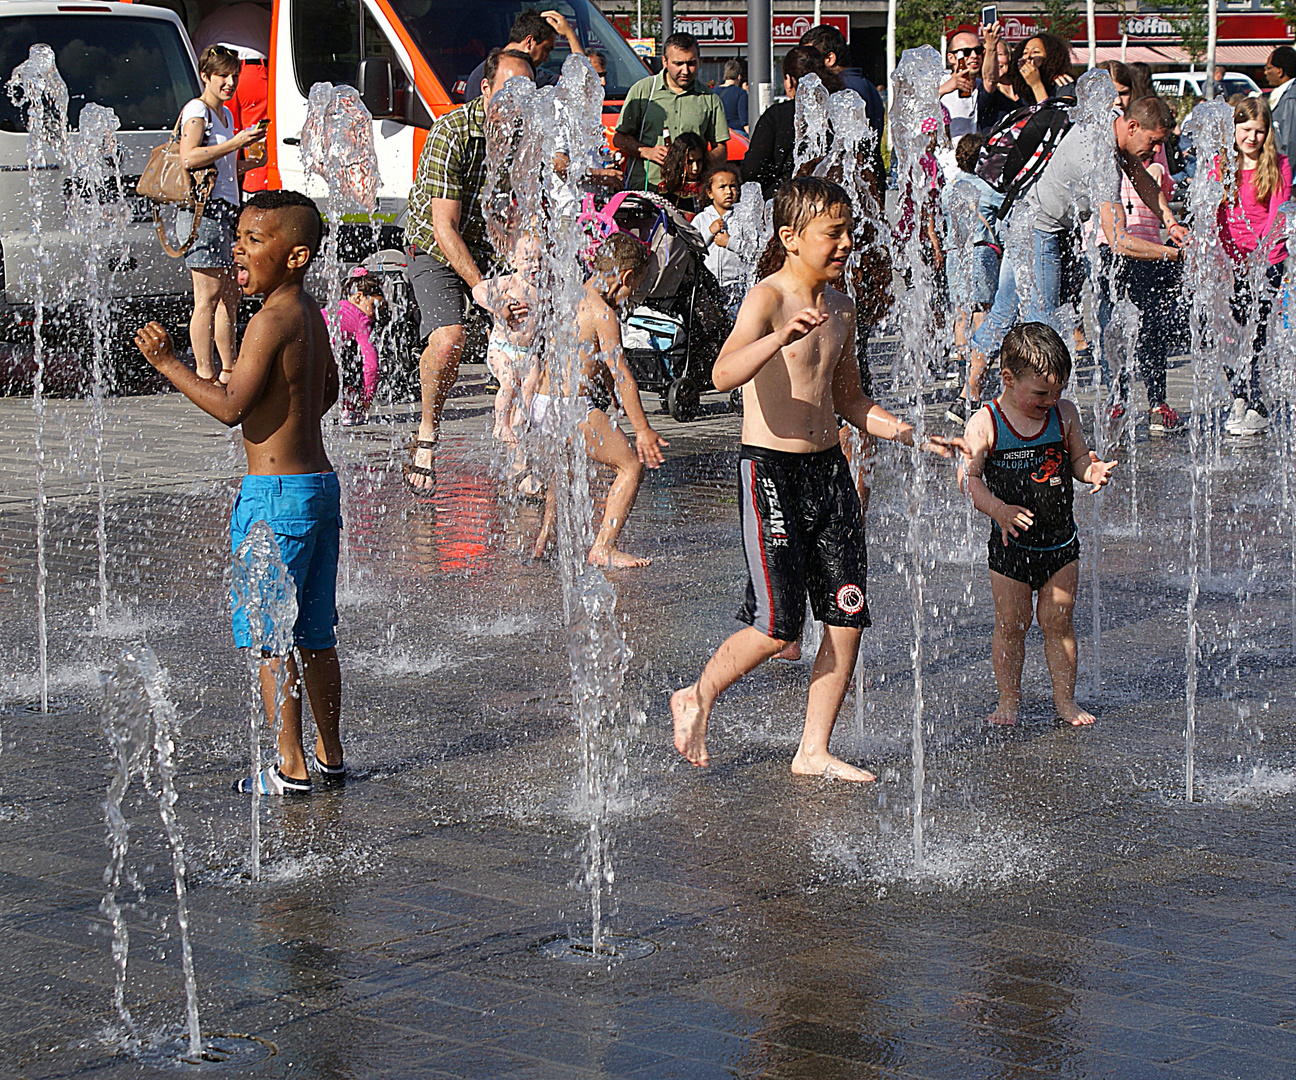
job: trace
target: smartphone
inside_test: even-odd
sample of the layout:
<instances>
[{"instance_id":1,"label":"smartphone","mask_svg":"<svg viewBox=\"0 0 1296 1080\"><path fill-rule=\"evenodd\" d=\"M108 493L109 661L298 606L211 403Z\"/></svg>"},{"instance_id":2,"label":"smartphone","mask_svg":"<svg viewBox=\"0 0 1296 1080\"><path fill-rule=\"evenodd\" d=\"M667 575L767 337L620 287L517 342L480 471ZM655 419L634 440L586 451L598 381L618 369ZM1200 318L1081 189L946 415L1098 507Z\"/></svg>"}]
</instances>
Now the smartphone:
<instances>
[{"instance_id":1,"label":"smartphone","mask_svg":"<svg viewBox=\"0 0 1296 1080\"><path fill-rule=\"evenodd\" d=\"M998 21L997 5L989 5L981 7L981 25L988 26L992 25Z\"/></svg>"},{"instance_id":2,"label":"smartphone","mask_svg":"<svg viewBox=\"0 0 1296 1080\"><path fill-rule=\"evenodd\" d=\"M263 118L257 122L256 126L258 130L263 131L268 128L270 121L268 118Z\"/></svg>"}]
</instances>

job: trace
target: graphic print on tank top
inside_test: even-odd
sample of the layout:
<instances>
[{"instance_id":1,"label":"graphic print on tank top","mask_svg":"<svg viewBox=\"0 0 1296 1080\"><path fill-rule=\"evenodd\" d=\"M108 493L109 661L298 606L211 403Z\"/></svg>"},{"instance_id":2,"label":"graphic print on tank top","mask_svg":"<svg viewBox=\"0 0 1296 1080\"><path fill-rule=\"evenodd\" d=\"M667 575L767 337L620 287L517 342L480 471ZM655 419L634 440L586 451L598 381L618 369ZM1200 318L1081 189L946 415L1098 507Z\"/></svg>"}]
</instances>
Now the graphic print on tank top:
<instances>
[{"instance_id":1,"label":"graphic print on tank top","mask_svg":"<svg viewBox=\"0 0 1296 1080\"><path fill-rule=\"evenodd\" d=\"M1033 437L1025 437L1015 431L1002 412L997 399L988 406L994 432L994 442L984 464L983 479L992 494L1010 505L1021 506L1033 512L1034 524L1017 538L1008 537L1012 545L1035 550L1053 550L1069 544L1077 535L1073 516L1073 491L1070 464L1064 441L1060 412L1056 406L1051 408L1043 428ZM1000 539L999 526L991 521L991 535Z\"/></svg>"}]
</instances>

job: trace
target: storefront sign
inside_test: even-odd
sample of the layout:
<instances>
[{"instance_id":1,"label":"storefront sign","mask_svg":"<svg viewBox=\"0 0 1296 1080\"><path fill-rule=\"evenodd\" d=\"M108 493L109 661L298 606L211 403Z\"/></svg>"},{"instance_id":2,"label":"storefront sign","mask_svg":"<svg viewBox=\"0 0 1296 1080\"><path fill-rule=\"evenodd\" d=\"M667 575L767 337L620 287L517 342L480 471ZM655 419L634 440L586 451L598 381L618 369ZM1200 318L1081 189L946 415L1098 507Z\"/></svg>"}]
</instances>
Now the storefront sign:
<instances>
[{"instance_id":1,"label":"storefront sign","mask_svg":"<svg viewBox=\"0 0 1296 1080\"><path fill-rule=\"evenodd\" d=\"M678 32L686 32L697 38L700 45L724 45L745 46L748 42L748 17L744 15L690 15L676 15L673 28ZM774 46L789 46L797 44L802 36L812 28L814 21L809 15L774 15L772 29ZM821 21L840 30L849 43L850 35L849 15L826 15Z\"/></svg>"},{"instance_id":2,"label":"storefront sign","mask_svg":"<svg viewBox=\"0 0 1296 1080\"><path fill-rule=\"evenodd\" d=\"M1281 43L1291 40L1292 32L1280 16L1263 13L1220 14L1218 24L1218 37L1220 41L1242 42ZM1130 41L1144 42L1177 42L1181 40L1181 31L1170 14L1147 13L1128 17L1125 22L1125 30ZM1031 15L1006 15L1001 18L1004 40L1013 43L1027 40L1045 28ZM1106 43L1119 42L1122 35L1121 16L1113 14L1098 14L1095 19L1097 40ZM1072 38L1075 43L1083 45L1087 39L1083 31Z\"/></svg>"}]
</instances>

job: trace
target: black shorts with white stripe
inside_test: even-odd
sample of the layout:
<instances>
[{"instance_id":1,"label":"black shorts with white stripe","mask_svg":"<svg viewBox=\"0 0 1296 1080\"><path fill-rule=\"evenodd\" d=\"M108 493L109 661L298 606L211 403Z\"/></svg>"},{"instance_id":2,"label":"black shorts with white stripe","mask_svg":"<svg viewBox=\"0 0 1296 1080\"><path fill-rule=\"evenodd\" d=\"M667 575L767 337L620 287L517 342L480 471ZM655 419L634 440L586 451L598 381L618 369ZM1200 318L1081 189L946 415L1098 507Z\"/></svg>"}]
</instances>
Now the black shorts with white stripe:
<instances>
[{"instance_id":1,"label":"black shorts with white stripe","mask_svg":"<svg viewBox=\"0 0 1296 1080\"><path fill-rule=\"evenodd\" d=\"M737 617L774 639L792 641L799 637L804 620L807 592L815 619L830 625L857 628L871 626L866 597L867 554L861 508L848 463L837 445L818 453L798 454L745 445L741 449L739 467L742 538L749 574L745 603Z\"/></svg>"}]
</instances>

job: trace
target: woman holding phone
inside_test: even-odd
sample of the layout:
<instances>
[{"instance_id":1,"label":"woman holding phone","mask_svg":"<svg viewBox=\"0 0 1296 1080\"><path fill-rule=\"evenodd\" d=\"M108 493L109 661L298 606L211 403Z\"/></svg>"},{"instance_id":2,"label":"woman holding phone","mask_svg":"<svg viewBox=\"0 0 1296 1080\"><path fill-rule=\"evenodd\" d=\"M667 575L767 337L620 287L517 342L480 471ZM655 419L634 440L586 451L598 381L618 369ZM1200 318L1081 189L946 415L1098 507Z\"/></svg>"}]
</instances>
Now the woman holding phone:
<instances>
[{"instance_id":1,"label":"woman holding phone","mask_svg":"<svg viewBox=\"0 0 1296 1080\"><path fill-rule=\"evenodd\" d=\"M240 199L236 152L265 139L265 124L256 124L236 133L231 112L225 105L236 92L241 63L235 50L215 44L204 50L198 66L203 86L202 94L185 105L180 118L180 154L183 165L192 170L216 166L216 179L202 214L195 239L184 258L193 280L194 308L188 329L199 377L227 382L236 357L236 317L239 294L231 255ZM193 230L193 211L180 210L176 230L183 241Z\"/></svg>"}]
</instances>

